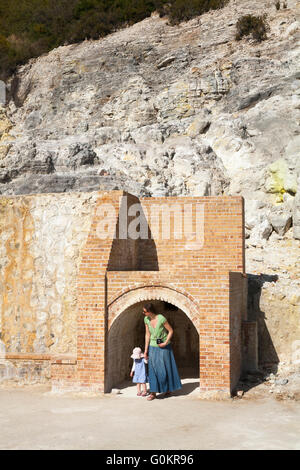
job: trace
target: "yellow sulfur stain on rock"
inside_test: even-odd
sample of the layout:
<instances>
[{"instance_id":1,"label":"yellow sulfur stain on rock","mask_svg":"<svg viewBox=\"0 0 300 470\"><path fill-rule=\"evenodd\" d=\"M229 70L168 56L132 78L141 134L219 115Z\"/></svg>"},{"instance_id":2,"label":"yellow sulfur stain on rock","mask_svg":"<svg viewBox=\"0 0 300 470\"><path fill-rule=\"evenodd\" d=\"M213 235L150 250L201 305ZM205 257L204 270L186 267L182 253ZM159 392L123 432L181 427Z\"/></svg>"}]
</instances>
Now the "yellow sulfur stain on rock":
<instances>
[{"instance_id":1,"label":"yellow sulfur stain on rock","mask_svg":"<svg viewBox=\"0 0 300 470\"><path fill-rule=\"evenodd\" d=\"M175 95L175 105L176 115L180 116L184 116L186 117L190 116L194 113L194 109L193 108L189 102L189 88L188 84L182 81L175 84L172 91Z\"/></svg>"},{"instance_id":2,"label":"yellow sulfur stain on rock","mask_svg":"<svg viewBox=\"0 0 300 470\"><path fill-rule=\"evenodd\" d=\"M286 191L292 194L296 194L297 190L297 179L295 175L291 173L285 160L281 158L272 163L268 168L269 175L266 180L265 187L267 192L273 194L277 195L276 202L283 202L283 195Z\"/></svg>"},{"instance_id":3,"label":"yellow sulfur stain on rock","mask_svg":"<svg viewBox=\"0 0 300 470\"><path fill-rule=\"evenodd\" d=\"M0 110L0 136L2 140L3 136L7 136L9 132L12 127L12 124L5 115L2 114Z\"/></svg>"},{"instance_id":4,"label":"yellow sulfur stain on rock","mask_svg":"<svg viewBox=\"0 0 300 470\"><path fill-rule=\"evenodd\" d=\"M126 152L123 158L124 161L131 161L135 160L135 158L134 154L130 153L131 152Z\"/></svg>"},{"instance_id":5,"label":"yellow sulfur stain on rock","mask_svg":"<svg viewBox=\"0 0 300 470\"><path fill-rule=\"evenodd\" d=\"M86 67L82 64L80 60L74 60L70 62L72 63L71 64L76 68L76 72L79 74L85 73L86 71Z\"/></svg>"},{"instance_id":6,"label":"yellow sulfur stain on rock","mask_svg":"<svg viewBox=\"0 0 300 470\"><path fill-rule=\"evenodd\" d=\"M189 126L186 131L186 135L193 138L194 136L195 138L198 133L198 122L199 121L195 120Z\"/></svg>"}]
</instances>

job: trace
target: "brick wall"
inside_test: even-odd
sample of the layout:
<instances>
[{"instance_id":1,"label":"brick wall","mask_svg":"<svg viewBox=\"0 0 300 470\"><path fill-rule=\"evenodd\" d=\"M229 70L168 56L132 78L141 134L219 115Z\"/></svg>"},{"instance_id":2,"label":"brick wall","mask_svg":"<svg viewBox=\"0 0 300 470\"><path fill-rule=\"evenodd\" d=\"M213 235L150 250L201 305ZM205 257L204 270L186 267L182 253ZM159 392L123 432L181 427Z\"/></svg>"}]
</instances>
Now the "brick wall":
<instances>
[{"instance_id":1,"label":"brick wall","mask_svg":"<svg viewBox=\"0 0 300 470\"><path fill-rule=\"evenodd\" d=\"M52 391L56 392L57 391L75 391L80 389L78 378L78 370L76 364L51 364L52 384Z\"/></svg>"},{"instance_id":2,"label":"brick wall","mask_svg":"<svg viewBox=\"0 0 300 470\"><path fill-rule=\"evenodd\" d=\"M94 218L86 245L82 252L78 286L79 301L78 306L77 334L78 376L79 386L102 391L106 388L112 368L107 357L109 348L113 352L117 340L122 340L121 329L110 336L110 328L129 307L144 300L163 300L179 307L193 322L200 338L199 356L200 360L200 387L202 391L220 390L230 392L237 378L239 359L234 356L240 345L236 340L239 333L231 334L231 329L235 324L231 315L240 317L237 300L233 305L233 297L239 295L230 290L230 272L244 273L243 199L239 197L141 198L143 217L148 220L148 231L153 235L153 239L120 240L114 237L118 221L120 198L127 196L126 203L129 207L138 200L119 191L99 194L98 206L107 202L114 206L116 212L111 215L112 228L106 240L100 240L97 235L97 225L101 220L96 208ZM187 239L184 235L174 234L174 227L178 228L177 220L171 217L170 238L165 240L162 235L162 222L156 226L159 216L148 217L162 204L171 208L177 205L182 212L184 203L204 208L203 237L196 240ZM194 209L192 220L195 228L196 213ZM235 342L231 351L230 342L233 337ZM133 219L128 218L128 226Z\"/></svg>"}]
</instances>

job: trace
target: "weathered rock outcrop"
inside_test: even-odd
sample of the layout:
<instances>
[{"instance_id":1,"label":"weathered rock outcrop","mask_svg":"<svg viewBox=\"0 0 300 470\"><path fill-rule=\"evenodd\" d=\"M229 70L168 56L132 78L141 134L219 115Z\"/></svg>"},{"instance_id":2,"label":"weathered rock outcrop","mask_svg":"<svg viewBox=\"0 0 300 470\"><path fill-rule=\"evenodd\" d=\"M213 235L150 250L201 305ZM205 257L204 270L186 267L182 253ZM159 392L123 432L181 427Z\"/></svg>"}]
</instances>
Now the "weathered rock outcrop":
<instances>
[{"instance_id":1,"label":"weathered rock outcrop","mask_svg":"<svg viewBox=\"0 0 300 470\"><path fill-rule=\"evenodd\" d=\"M268 202L281 201L285 192L293 197L297 191L296 178L300 171L297 157L300 143L299 134L300 99L299 50L297 46L297 2L290 0L288 9L277 11L272 1L254 2L240 0L229 4L225 9L209 13L176 27L169 26L166 20L155 16L100 40L59 48L20 68L9 84L8 102L5 117L3 110L0 116L1 159L0 176L0 191L4 194L51 191L92 190L102 186L120 186L139 194L206 194L239 193ZM268 13L271 30L268 41L256 45L252 40L235 41L235 23L241 14L258 11Z\"/></svg>"}]
</instances>

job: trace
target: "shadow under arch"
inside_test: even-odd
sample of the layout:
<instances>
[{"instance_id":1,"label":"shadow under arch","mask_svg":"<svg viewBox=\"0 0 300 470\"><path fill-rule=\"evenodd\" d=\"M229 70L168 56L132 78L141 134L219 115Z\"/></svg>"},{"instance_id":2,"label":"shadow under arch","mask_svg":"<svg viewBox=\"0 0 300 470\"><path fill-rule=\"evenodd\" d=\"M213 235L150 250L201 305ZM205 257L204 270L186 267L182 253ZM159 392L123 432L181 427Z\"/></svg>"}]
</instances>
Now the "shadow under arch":
<instances>
[{"instance_id":1,"label":"shadow under arch","mask_svg":"<svg viewBox=\"0 0 300 470\"><path fill-rule=\"evenodd\" d=\"M105 382L105 392L109 393L111 389L116 387L121 389L123 383L130 380L129 375L132 364L131 354L134 347L140 347L144 351L145 335L144 316L142 312L142 307L146 300L152 302L156 307L158 312L163 314L167 319L173 328L174 332L172 343L174 355L181 378L196 379L191 383L185 383L180 391L176 392L177 395L189 394L199 386L199 350L200 346L199 333L198 329L192 320L194 313L182 310L175 302L170 300L170 293L167 300L162 300L159 295L159 288L156 288L157 295L148 293L147 299L140 299L132 303L130 301L121 303L120 298L112 303L121 307L121 311L115 312L115 317L110 323L107 340L107 362ZM136 299L131 292L130 298Z\"/></svg>"}]
</instances>

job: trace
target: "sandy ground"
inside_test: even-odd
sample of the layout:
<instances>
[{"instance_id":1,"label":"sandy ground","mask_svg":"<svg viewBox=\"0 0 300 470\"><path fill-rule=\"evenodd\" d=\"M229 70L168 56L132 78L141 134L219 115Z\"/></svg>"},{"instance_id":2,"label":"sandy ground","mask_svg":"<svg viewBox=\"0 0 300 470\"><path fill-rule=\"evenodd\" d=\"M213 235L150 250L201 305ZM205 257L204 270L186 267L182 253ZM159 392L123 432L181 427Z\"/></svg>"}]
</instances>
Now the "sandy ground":
<instances>
[{"instance_id":1,"label":"sandy ground","mask_svg":"<svg viewBox=\"0 0 300 470\"><path fill-rule=\"evenodd\" d=\"M144 398L135 396L135 387L129 386L121 389L122 394L98 396L70 395L54 395L46 387L40 386L20 388L0 388L0 449L7 449L142 449L169 449L173 450L206 449L295 449L300 450L300 403L291 400L285 401L277 401L273 398L254 400L203 401L197 398L196 385L191 382L185 385L186 394L149 402Z\"/></svg>"}]
</instances>

